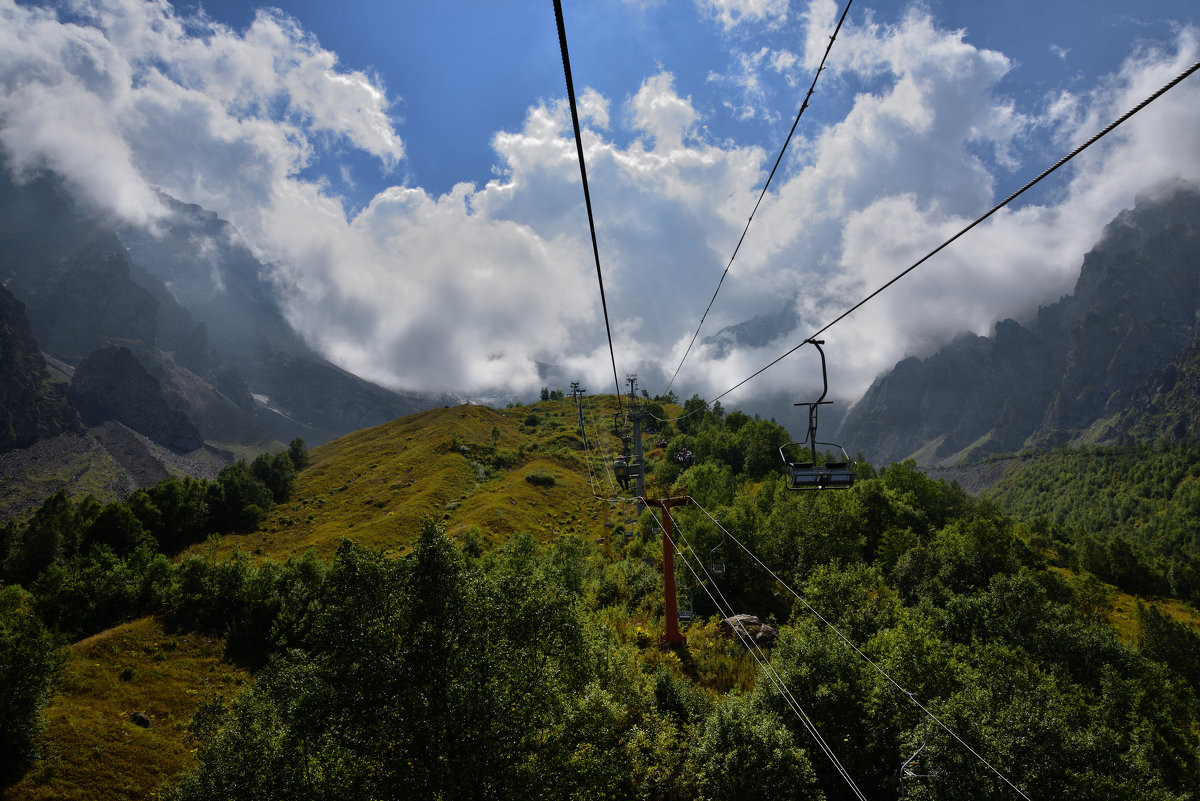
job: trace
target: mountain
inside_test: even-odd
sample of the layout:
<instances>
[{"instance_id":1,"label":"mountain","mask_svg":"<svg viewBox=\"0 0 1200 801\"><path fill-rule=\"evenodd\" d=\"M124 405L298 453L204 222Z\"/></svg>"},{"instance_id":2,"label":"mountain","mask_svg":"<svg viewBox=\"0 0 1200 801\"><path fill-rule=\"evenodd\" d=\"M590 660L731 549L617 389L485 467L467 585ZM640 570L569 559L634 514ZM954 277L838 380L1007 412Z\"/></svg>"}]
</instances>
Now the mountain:
<instances>
[{"instance_id":1,"label":"mountain","mask_svg":"<svg viewBox=\"0 0 1200 801\"><path fill-rule=\"evenodd\" d=\"M81 428L78 418L68 404L59 385L53 384L46 362L33 337L23 304L4 287L0 285L0 452L28 446L39 440Z\"/></svg>"},{"instance_id":2,"label":"mountain","mask_svg":"<svg viewBox=\"0 0 1200 801\"><path fill-rule=\"evenodd\" d=\"M96 372L69 396L85 404L89 424L112 418L178 453L205 443L255 451L298 436L313 444L438 404L442 400L389 391L338 368L311 349L284 318L262 264L256 260L231 226L213 213L163 196L170 215L152 231L113 225L81 208L53 176L42 175L20 183L7 174L0 175L0 282L23 304L30 334L25 344L62 365L67 378L90 358L119 359L120 371L105 378ZM138 387L139 401L125 403L117 414L123 379ZM7 416L29 416L4 405ZM166 415L183 418L165 426ZM107 400L95 403L98 390Z\"/></svg>"},{"instance_id":3,"label":"mountain","mask_svg":"<svg viewBox=\"0 0 1200 801\"><path fill-rule=\"evenodd\" d=\"M266 268L252 253L234 228L214 213L163 195L162 201L172 213L151 231L126 225L116 230L135 268L167 288L172 296L205 326L214 349L223 362L237 368L254 400L255 420L282 441L300 435L311 443L320 443L337 436L444 403L445 399L384 389L331 364L308 346L282 313Z\"/></svg>"},{"instance_id":4,"label":"mountain","mask_svg":"<svg viewBox=\"0 0 1200 801\"><path fill-rule=\"evenodd\" d=\"M714 358L724 358L736 347L763 347L778 339L781 333L794 330L800 322L794 298L778 307L755 316L748 320L722 328L716 333L701 340L701 344L710 349Z\"/></svg>"},{"instance_id":5,"label":"mountain","mask_svg":"<svg viewBox=\"0 0 1200 801\"><path fill-rule=\"evenodd\" d=\"M990 338L965 333L926 359L909 357L878 378L846 417L839 435L848 448L879 464L913 457L923 464L950 464L1033 447L1126 440L1135 436L1181 436L1195 430L1194 420L1198 396L1187 389L1195 386L1197 313L1200 308L1200 187L1178 183L1138 198L1133 209L1123 212L1107 225L1099 242L1085 256L1074 292L1039 310L1033 320L1022 323L1010 319L998 322ZM1176 422L1164 424L1162 414L1146 418L1154 401Z\"/></svg>"}]
</instances>

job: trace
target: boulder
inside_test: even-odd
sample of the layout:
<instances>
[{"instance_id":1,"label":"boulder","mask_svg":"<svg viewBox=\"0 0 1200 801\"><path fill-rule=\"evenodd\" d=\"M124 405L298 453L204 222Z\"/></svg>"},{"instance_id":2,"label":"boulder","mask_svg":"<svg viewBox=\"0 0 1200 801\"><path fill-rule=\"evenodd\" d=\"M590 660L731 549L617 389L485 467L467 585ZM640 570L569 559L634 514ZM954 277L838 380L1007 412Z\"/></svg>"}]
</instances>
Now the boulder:
<instances>
[{"instance_id":1,"label":"boulder","mask_svg":"<svg viewBox=\"0 0 1200 801\"><path fill-rule=\"evenodd\" d=\"M724 619L725 631L732 637L748 638L761 648L772 648L778 638L778 631L772 626L762 623L759 618L746 614L739 614Z\"/></svg>"}]
</instances>

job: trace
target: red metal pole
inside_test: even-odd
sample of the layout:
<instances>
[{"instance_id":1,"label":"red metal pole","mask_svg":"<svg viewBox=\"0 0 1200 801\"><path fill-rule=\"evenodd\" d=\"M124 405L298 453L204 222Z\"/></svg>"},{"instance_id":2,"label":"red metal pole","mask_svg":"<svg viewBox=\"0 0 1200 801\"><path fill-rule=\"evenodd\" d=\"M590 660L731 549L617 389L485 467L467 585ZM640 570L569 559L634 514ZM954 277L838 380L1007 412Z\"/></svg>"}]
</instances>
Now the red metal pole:
<instances>
[{"instance_id":1,"label":"red metal pole","mask_svg":"<svg viewBox=\"0 0 1200 801\"><path fill-rule=\"evenodd\" d=\"M678 612L673 562L674 551L673 544L673 528L669 508L689 502L690 498L682 497L663 500L646 499L646 503L661 508L661 521L664 534L662 539L663 553L665 629L664 634L664 643L669 646L686 644L686 640L678 628Z\"/></svg>"}]
</instances>

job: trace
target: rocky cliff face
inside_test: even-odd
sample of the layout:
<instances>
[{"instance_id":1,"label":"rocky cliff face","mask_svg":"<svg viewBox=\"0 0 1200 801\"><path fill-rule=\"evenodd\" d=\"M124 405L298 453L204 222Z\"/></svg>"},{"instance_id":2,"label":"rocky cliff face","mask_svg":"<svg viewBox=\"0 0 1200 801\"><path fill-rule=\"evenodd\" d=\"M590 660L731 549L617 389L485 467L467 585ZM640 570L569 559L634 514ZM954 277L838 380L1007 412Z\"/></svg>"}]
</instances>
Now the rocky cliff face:
<instances>
[{"instance_id":1,"label":"rocky cliff face","mask_svg":"<svg viewBox=\"0 0 1200 801\"><path fill-rule=\"evenodd\" d=\"M127 348L109 347L94 351L78 365L67 397L88 426L97 426L110 420L118 422L177 453L187 453L204 445L199 430L180 406L185 403L181 398L170 396L159 381L151 375L133 353Z\"/></svg>"},{"instance_id":2,"label":"rocky cliff face","mask_svg":"<svg viewBox=\"0 0 1200 801\"><path fill-rule=\"evenodd\" d=\"M1194 340L1177 361L1170 364L1140 389L1112 428L1122 442L1157 440L1163 438L1171 440L1200 439L1200 340Z\"/></svg>"},{"instance_id":3,"label":"rocky cliff face","mask_svg":"<svg viewBox=\"0 0 1200 801\"><path fill-rule=\"evenodd\" d=\"M1200 307L1200 187L1176 185L1153 196L1142 197L1108 225L1100 242L1085 256L1074 293L1039 311L1033 320L1023 324L1009 319L998 323L991 338L965 334L927 359L908 358L876 381L847 417L839 437L851 448L884 463L912 456L925 464L952 463L1033 446L1129 438L1138 424L1126 411L1154 393L1153 385L1169 394L1167 370L1185 355L1197 337L1197 312ZM1186 377L1190 373L1178 367L1172 375ZM1181 388L1170 402L1178 408Z\"/></svg>"},{"instance_id":4,"label":"rocky cliff face","mask_svg":"<svg viewBox=\"0 0 1200 801\"><path fill-rule=\"evenodd\" d=\"M0 285L0 454L13 449L27 447L35 442L69 431L80 431L82 427L76 415L67 402L61 386L52 383L46 363L33 337L23 306L7 289Z\"/></svg>"}]
</instances>

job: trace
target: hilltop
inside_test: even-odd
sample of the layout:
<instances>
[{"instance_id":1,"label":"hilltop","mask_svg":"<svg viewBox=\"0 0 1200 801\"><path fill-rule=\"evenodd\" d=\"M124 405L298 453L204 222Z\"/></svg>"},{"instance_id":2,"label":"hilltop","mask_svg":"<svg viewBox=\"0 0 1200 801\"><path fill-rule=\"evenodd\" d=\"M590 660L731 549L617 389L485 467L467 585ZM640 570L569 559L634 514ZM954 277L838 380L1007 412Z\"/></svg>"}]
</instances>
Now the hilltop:
<instances>
[{"instance_id":1,"label":"hilltop","mask_svg":"<svg viewBox=\"0 0 1200 801\"><path fill-rule=\"evenodd\" d=\"M311 450L312 464L298 477L293 499L276 507L255 532L221 538L220 550L242 548L256 555L284 558L311 549L330 557L342 537L398 553L408 550L423 518L435 519L452 537L460 540L469 527L477 527L489 547L506 541L515 533L526 530L545 541L567 533L591 538L603 536L612 513L608 504L594 497L596 488L606 495L611 492L608 470L615 438L597 422L609 428L617 403L610 395L588 399L588 433L593 449L600 439L600 449L589 454L579 433L576 403L567 399L497 409L467 404L424 411L349 435Z\"/></svg>"}]
</instances>

